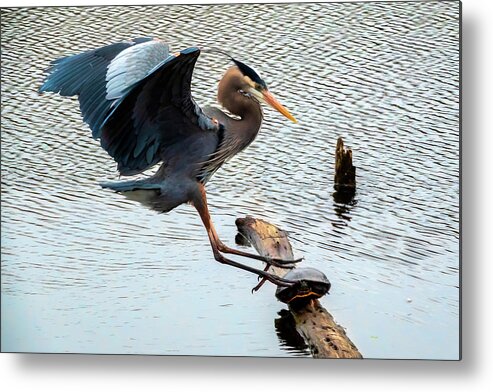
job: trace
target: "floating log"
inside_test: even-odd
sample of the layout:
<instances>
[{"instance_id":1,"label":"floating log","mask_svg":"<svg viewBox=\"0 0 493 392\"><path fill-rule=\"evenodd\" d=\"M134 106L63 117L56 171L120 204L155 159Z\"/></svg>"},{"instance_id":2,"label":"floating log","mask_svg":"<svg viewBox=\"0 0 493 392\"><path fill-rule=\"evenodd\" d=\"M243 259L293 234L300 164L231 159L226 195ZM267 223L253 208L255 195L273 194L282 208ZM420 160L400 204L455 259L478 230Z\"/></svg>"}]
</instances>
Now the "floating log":
<instances>
[{"instance_id":1,"label":"floating log","mask_svg":"<svg viewBox=\"0 0 493 392\"><path fill-rule=\"evenodd\" d=\"M363 358L356 347L347 336L343 328L336 323L331 315L316 299L312 299L302 307L296 308L288 306L296 325L296 329L304 339L314 358ZM293 251L286 232L263 220L247 216L236 220L236 224L239 232L257 251L260 255L273 258L279 258L293 260ZM268 271L282 277L290 270L274 267L270 267Z\"/></svg>"},{"instance_id":2,"label":"floating log","mask_svg":"<svg viewBox=\"0 0 493 392\"><path fill-rule=\"evenodd\" d=\"M352 194L354 195L356 187L356 169L352 163L352 153L351 149L346 149L343 140L340 136L337 141L335 155L335 164L334 187L335 191L341 193Z\"/></svg>"}]
</instances>

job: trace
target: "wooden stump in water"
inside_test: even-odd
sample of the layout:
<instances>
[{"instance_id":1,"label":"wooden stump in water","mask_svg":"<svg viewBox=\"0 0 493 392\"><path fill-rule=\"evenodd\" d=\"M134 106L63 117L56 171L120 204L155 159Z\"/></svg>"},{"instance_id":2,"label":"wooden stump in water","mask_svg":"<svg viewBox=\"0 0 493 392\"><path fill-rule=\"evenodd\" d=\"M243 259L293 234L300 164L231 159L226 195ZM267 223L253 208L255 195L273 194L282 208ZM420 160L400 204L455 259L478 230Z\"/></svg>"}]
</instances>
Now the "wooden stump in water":
<instances>
[{"instance_id":1,"label":"wooden stump in water","mask_svg":"<svg viewBox=\"0 0 493 392\"><path fill-rule=\"evenodd\" d=\"M336 191L341 193L352 194L354 195L356 187L356 169L352 163L352 151L349 149L345 149L343 140L340 136L337 141L335 155L335 164L334 187Z\"/></svg>"},{"instance_id":2,"label":"wooden stump in water","mask_svg":"<svg viewBox=\"0 0 493 392\"><path fill-rule=\"evenodd\" d=\"M343 328L336 323L328 311L323 308L319 301L313 299L303 306L298 308L288 306L295 322L296 329L306 342L314 358L363 358L359 351L347 336ZM257 251L260 255L273 258L278 258L290 260L294 259L291 245L286 232L265 221L247 216L236 220L236 224L239 232ZM270 267L268 271L282 277L287 273L288 269Z\"/></svg>"}]
</instances>

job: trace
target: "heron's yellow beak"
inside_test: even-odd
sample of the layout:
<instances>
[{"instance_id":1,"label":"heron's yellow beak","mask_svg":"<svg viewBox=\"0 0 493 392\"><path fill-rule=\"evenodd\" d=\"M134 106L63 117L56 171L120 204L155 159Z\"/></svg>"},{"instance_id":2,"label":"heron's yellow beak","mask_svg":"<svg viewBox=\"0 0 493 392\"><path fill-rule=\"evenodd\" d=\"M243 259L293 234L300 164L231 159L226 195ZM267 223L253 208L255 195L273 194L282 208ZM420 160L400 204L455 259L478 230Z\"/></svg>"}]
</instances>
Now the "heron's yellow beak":
<instances>
[{"instance_id":1,"label":"heron's yellow beak","mask_svg":"<svg viewBox=\"0 0 493 392\"><path fill-rule=\"evenodd\" d=\"M277 100L267 89L257 89L253 86L249 86L251 87L247 90L259 101L267 104L278 111L287 118L297 124L297 121L285 107L279 102Z\"/></svg>"},{"instance_id":2,"label":"heron's yellow beak","mask_svg":"<svg viewBox=\"0 0 493 392\"><path fill-rule=\"evenodd\" d=\"M271 106L273 108L280 112L283 115L290 120L295 123L297 123L297 121L285 107L267 90L263 90L262 93L263 98L264 102Z\"/></svg>"}]
</instances>

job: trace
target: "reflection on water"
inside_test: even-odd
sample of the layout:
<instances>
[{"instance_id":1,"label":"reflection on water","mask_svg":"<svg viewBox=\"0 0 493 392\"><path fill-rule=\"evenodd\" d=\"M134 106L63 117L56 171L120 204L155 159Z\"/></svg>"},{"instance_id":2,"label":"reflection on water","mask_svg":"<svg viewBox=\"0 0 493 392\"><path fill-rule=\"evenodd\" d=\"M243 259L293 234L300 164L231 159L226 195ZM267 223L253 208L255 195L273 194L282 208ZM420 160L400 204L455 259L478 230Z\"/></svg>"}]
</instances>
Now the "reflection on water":
<instances>
[{"instance_id":1,"label":"reflection on water","mask_svg":"<svg viewBox=\"0 0 493 392\"><path fill-rule=\"evenodd\" d=\"M351 210L357 205L357 201L353 195L341 194L338 192L334 192L333 196L334 198L334 211L341 221L338 223L343 224L348 224L351 219ZM335 223L332 224L335 225Z\"/></svg>"},{"instance_id":2,"label":"reflection on water","mask_svg":"<svg viewBox=\"0 0 493 392\"><path fill-rule=\"evenodd\" d=\"M459 286L459 2L453 2L371 3L185 6L1 9L2 169L2 348L7 351L93 352L167 354L286 356L301 355L279 340L272 322L283 305L275 301L273 285L265 285L259 293L249 294L257 278L214 262L205 232L192 207L182 206L168 214L157 214L97 186L100 181L117 179L115 166L81 121L76 100L36 93L51 59L131 37L156 36L169 41L173 51L195 45L221 47L257 69L275 94L300 122L293 125L274 112L266 109L264 125L255 143L215 174L208 187L212 215L221 237L233 245L236 232L234 218L248 214L270 220L290 233L295 254L304 255L306 265L322 270L333 283L332 295L322 301L366 358L454 358L458 357ZM351 146L357 173L357 192L352 202L334 200L332 185L335 142L340 135ZM229 63L219 55L200 56L193 81L194 97L202 105L215 101L215 85Z\"/></svg>"},{"instance_id":3,"label":"reflection on water","mask_svg":"<svg viewBox=\"0 0 493 392\"><path fill-rule=\"evenodd\" d=\"M289 352L302 356L308 355L310 352L308 347L303 338L299 333L296 328L296 323L290 311L283 309L278 313L280 317L275 319L275 326L278 337L281 345L286 348Z\"/></svg>"}]
</instances>

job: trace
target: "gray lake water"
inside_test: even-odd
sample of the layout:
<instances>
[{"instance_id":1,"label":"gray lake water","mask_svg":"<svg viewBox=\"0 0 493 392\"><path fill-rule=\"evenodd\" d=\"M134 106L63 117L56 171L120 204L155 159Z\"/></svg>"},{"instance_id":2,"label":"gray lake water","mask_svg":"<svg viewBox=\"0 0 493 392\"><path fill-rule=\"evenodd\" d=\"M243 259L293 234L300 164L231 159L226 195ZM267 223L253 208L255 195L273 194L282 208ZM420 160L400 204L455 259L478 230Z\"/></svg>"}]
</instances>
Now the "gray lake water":
<instances>
[{"instance_id":1,"label":"gray lake water","mask_svg":"<svg viewBox=\"0 0 493 392\"><path fill-rule=\"evenodd\" d=\"M192 46L222 47L257 70L273 92L300 122L294 125L270 109L265 109L265 121L256 142L217 172L208 185L210 209L221 239L234 246L235 218L249 214L270 221L288 231L296 254L306 258L302 264L322 270L332 282L331 294L321 300L366 358L418 358L457 359L459 354L459 2L453 2L370 3L59 8L1 9L1 143L2 351L260 356L308 356L306 349L289 343L274 327L279 311L287 307L274 298L274 285L267 284L253 296L249 291L258 282L255 276L215 262L205 232L194 209L186 204L167 214L158 214L98 186L100 181L117 179L116 164L99 146L81 120L77 100L36 93L51 59L138 36L155 36L169 42L173 51ZM352 149L357 173L357 192L352 204L338 204L333 197L334 144L340 135ZM223 57L203 54L199 59L194 76L194 98L202 105L214 102L217 82L229 64ZM243 260L261 268L260 262Z\"/></svg>"}]
</instances>

